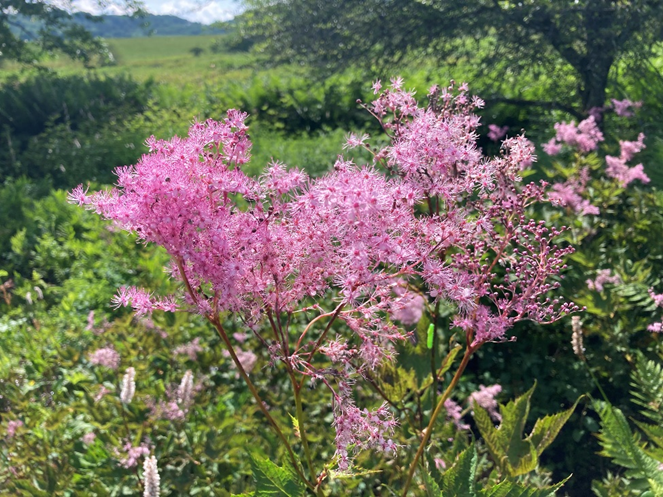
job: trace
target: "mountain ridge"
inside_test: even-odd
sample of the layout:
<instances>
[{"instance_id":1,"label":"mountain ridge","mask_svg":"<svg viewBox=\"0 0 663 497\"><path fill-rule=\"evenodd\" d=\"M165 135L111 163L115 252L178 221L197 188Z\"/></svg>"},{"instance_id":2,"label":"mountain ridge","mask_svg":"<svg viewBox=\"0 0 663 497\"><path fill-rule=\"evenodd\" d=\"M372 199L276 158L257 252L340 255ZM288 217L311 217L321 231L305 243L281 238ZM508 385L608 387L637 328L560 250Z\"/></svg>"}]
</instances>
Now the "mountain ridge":
<instances>
[{"instance_id":1,"label":"mountain ridge","mask_svg":"<svg viewBox=\"0 0 663 497\"><path fill-rule=\"evenodd\" d=\"M71 15L71 22L80 25L97 37L106 38L126 38L156 36L183 36L221 34L224 30L206 26L201 23L188 21L173 15L164 15L148 14L138 17L123 15L113 15L107 14L94 16L81 12L77 12ZM18 26L11 31L17 30L17 34L28 40L34 38L41 27L40 23L25 16L16 15L13 22Z\"/></svg>"}]
</instances>

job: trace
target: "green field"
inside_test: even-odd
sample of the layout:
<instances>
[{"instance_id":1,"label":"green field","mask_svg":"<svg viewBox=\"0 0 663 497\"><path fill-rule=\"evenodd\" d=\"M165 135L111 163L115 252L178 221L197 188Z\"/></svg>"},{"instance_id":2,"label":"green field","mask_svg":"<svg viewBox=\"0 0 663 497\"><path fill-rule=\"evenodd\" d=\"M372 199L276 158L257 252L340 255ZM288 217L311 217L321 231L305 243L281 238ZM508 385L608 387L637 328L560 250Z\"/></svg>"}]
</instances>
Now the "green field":
<instances>
[{"instance_id":1,"label":"green field","mask_svg":"<svg viewBox=\"0 0 663 497\"><path fill-rule=\"evenodd\" d=\"M203 84L211 81L233 79L246 76L252 72L253 57L246 53L213 53L210 48L221 37L211 36L181 36L109 39L107 42L115 60L115 65L94 68L95 72L101 75L115 75L128 73L137 80L145 80L150 78L157 82ZM54 56L42 62L44 66L65 76L87 71L83 65L65 57ZM5 64L0 81L10 76L26 74L26 70L15 63ZM204 50L197 58L190 52L196 47Z\"/></svg>"}]
</instances>

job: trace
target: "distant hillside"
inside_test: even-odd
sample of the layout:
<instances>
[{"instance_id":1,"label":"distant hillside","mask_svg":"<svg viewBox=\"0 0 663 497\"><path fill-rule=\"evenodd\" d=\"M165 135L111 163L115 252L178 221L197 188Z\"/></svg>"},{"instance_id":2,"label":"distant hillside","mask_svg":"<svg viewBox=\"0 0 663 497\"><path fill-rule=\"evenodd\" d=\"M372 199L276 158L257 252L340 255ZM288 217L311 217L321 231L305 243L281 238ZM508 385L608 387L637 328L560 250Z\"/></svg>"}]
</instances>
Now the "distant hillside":
<instances>
[{"instance_id":1,"label":"distant hillside","mask_svg":"<svg viewBox=\"0 0 663 497\"><path fill-rule=\"evenodd\" d=\"M167 15L153 15L149 14L140 18L133 18L129 16L105 15L93 17L82 13L77 13L73 15L72 21L83 26L95 36L106 38L120 38L143 37L152 35L161 36L175 36L213 34L221 34L223 30L210 28L199 23L188 21L175 16ZM30 40L32 34L37 32L42 25L27 17L18 15L13 18L14 23L22 28L14 28L19 35Z\"/></svg>"}]
</instances>

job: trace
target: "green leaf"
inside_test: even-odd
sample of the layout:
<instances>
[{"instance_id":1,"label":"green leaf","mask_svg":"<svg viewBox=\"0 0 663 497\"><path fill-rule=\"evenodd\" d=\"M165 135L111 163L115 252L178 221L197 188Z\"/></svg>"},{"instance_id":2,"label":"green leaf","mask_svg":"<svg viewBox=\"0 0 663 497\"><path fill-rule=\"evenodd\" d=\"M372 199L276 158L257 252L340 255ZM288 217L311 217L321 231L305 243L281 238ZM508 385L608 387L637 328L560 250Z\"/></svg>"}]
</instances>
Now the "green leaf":
<instances>
[{"instance_id":1,"label":"green leaf","mask_svg":"<svg viewBox=\"0 0 663 497\"><path fill-rule=\"evenodd\" d=\"M253 474L256 484L256 490L253 497L303 497L305 493L305 487L294 470L287 464L283 467L279 467L268 459L255 455L250 454L250 460Z\"/></svg>"},{"instance_id":2,"label":"green leaf","mask_svg":"<svg viewBox=\"0 0 663 497\"><path fill-rule=\"evenodd\" d=\"M636 437L632 432L625 417L620 410L607 403L595 402L595 408L601 419L601 431L599 435L599 440L603 449L601 455L611 458L613 462L628 469L626 473L628 477L646 482L652 489L663 488L663 473L659 469L659 462L647 454L640 446Z\"/></svg>"},{"instance_id":3,"label":"green leaf","mask_svg":"<svg viewBox=\"0 0 663 497\"><path fill-rule=\"evenodd\" d=\"M552 443L559 433L561 429L573 413L578 403L582 397L579 397L570 409L553 415L546 416L537 420L533 430L528 438L532 443L536 449L537 453L540 454Z\"/></svg>"},{"instance_id":4,"label":"green leaf","mask_svg":"<svg viewBox=\"0 0 663 497\"><path fill-rule=\"evenodd\" d=\"M480 492L480 497L545 497L554 496L556 491L562 487L570 477L552 486L544 487L543 488L529 487L520 483L509 480L505 480L490 488L484 489Z\"/></svg>"},{"instance_id":5,"label":"green leaf","mask_svg":"<svg viewBox=\"0 0 663 497\"><path fill-rule=\"evenodd\" d=\"M437 483L428 471L423 471L423 480L424 486L426 493L426 497L443 497L442 491Z\"/></svg>"},{"instance_id":6,"label":"green leaf","mask_svg":"<svg viewBox=\"0 0 663 497\"><path fill-rule=\"evenodd\" d=\"M443 474L442 483L442 497L473 497L477 495L476 490L476 472L478 461L478 456L474 444L473 444L460 454L452 467Z\"/></svg>"},{"instance_id":7,"label":"green leaf","mask_svg":"<svg viewBox=\"0 0 663 497\"><path fill-rule=\"evenodd\" d=\"M537 468L539 456L552 442L556 437L573 412L579 400L569 409L564 412L538 419L529 437L523 438L523 434L529 411L531 397L536 386L536 382L531 389L521 396L505 405L500 405L502 420L500 426L496 428L486 410L477 405L474 406L474 419L491 455L501 468L503 474L514 477L528 473Z\"/></svg>"}]
</instances>

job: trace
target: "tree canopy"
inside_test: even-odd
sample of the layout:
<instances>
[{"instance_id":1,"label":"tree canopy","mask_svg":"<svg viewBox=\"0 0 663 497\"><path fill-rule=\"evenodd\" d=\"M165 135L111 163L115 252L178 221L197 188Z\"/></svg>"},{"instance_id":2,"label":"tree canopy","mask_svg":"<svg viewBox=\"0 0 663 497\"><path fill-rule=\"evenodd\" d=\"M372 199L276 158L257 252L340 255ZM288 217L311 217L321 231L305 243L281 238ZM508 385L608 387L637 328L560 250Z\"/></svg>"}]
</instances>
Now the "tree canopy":
<instances>
[{"instance_id":1,"label":"tree canopy","mask_svg":"<svg viewBox=\"0 0 663 497\"><path fill-rule=\"evenodd\" d=\"M108 52L104 43L79 23L74 22L72 14L66 4L60 3L54 6L53 2L41 0L0 0L0 62L8 60L31 63L38 59L45 52L58 51L88 64L97 56L108 57ZM112 3L119 5L128 12L139 13L140 2L135 0L122 0L107 2L99 0L99 5L107 6ZM94 16L85 14L89 20L99 20Z\"/></svg>"},{"instance_id":2,"label":"tree canopy","mask_svg":"<svg viewBox=\"0 0 663 497\"><path fill-rule=\"evenodd\" d=\"M369 67L402 61L416 54L444 59L451 55L468 57L478 65L510 73L569 75L564 78L555 77L551 83L556 89L558 106L566 106L580 113L604 104L608 85L620 60L629 65L630 70L651 71L648 62L663 34L663 0L524 0L517 2L500 0L366 0L359 2L352 0L247 0L249 10L241 18L240 25L246 37L255 39L260 47L276 60L306 62L330 70L357 63Z\"/></svg>"}]
</instances>

